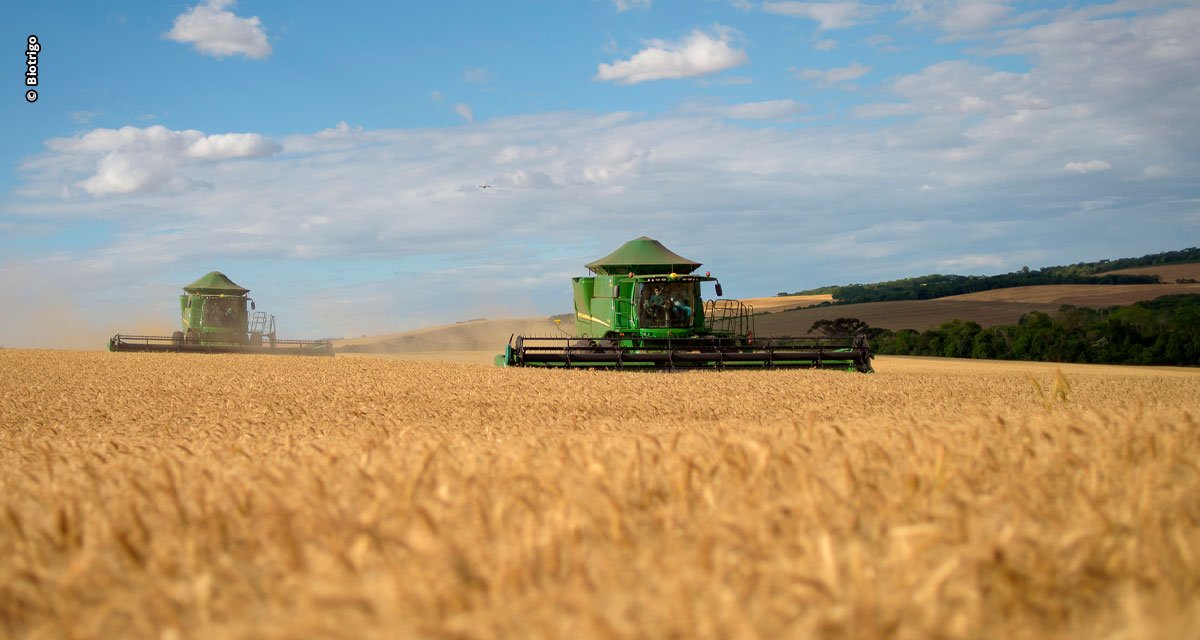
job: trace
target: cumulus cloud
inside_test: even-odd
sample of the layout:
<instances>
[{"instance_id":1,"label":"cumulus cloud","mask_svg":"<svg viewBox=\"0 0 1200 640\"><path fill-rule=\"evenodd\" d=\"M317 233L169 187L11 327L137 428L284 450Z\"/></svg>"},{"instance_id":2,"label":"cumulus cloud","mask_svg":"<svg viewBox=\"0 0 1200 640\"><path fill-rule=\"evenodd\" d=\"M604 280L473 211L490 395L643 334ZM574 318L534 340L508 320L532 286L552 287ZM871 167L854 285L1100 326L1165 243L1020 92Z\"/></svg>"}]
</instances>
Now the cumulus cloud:
<instances>
[{"instance_id":1,"label":"cumulus cloud","mask_svg":"<svg viewBox=\"0 0 1200 640\"><path fill-rule=\"evenodd\" d=\"M177 42L189 43L202 53L219 58L236 55L259 59L269 56L272 50L260 19L256 16L245 18L237 16L230 10L235 4L235 0L206 0L200 4L190 8L175 18L172 28L164 37Z\"/></svg>"},{"instance_id":2,"label":"cumulus cloud","mask_svg":"<svg viewBox=\"0 0 1200 640\"><path fill-rule=\"evenodd\" d=\"M822 70L808 68L797 71L797 76L803 79L815 81L824 86L855 80L865 75L871 71L870 67L855 62L845 67Z\"/></svg>"},{"instance_id":3,"label":"cumulus cloud","mask_svg":"<svg viewBox=\"0 0 1200 640\"><path fill-rule=\"evenodd\" d=\"M96 166L95 174L79 183L90 195L100 196L158 190L177 181L172 168L162 155L145 152L108 153L100 159Z\"/></svg>"},{"instance_id":4,"label":"cumulus cloud","mask_svg":"<svg viewBox=\"0 0 1200 640\"><path fill-rule=\"evenodd\" d=\"M844 2L807 2L780 1L776 2L763 2L762 9L766 12L808 19L818 23L818 28L822 30L830 30L843 29L862 24L880 11L880 7L854 1Z\"/></svg>"},{"instance_id":5,"label":"cumulus cloud","mask_svg":"<svg viewBox=\"0 0 1200 640\"><path fill-rule=\"evenodd\" d=\"M738 49L731 44L734 34L733 30L717 24L711 34L697 29L681 41L675 42L652 40L646 43L647 47L627 60L619 60L609 64L600 63L595 78L604 81L612 81L622 84L634 84L652 80L686 78L714 73L746 64L750 61L744 50Z\"/></svg>"},{"instance_id":6,"label":"cumulus cloud","mask_svg":"<svg viewBox=\"0 0 1200 640\"><path fill-rule=\"evenodd\" d=\"M205 134L196 130L175 131L159 125L143 128L128 126L118 129L96 129L75 137L51 139L46 146L56 154L61 167L92 167L91 174L75 183L88 195L97 196L184 189L195 184L180 174L180 168L197 161L217 162L230 159L264 157L280 152L280 146L258 134L250 133Z\"/></svg>"},{"instance_id":7,"label":"cumulus cloud","mask_svg":"<svg viewBox=\"0 0 1200 640\"><path fill-rule=\"evenodd\" d=\"M262 157L277 153L280 149L279 145L255 133L228 133L210 135L199 138L188 147L186 154L190 157L207 160L221 160L237 158Z\"/></svg>"},{"instance_id":8,"label":"cumulus cloud","mask_svg":"<svg viewBox=\"0 0 1200 640\"><path fill-rule=\"evenodd\" d=\"M1069 162L1065 164L1064 169L1070 172L1082 174L1106 171L1113 169L1111 164L1102 160L1090 160L1088 161L1079 161Z\"/></svg>"}]
</instances>

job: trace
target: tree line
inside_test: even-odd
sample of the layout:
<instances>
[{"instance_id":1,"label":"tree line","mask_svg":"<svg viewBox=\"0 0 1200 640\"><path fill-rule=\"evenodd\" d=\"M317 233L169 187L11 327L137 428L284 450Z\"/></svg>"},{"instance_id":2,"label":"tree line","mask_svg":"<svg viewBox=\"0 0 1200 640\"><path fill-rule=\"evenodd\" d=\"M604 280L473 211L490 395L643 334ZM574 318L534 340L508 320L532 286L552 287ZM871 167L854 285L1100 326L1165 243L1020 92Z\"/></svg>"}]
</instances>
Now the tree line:
<instances>
[{"instance_id":1,"label":"tree line","mask_svg":"<svg viewBox=\"0 0 1200 640\"><path fill-rule=\"evenodd\" d=\"M1022 316L1016 325L998 325L985 328L973 321L954 320L922 332L909 329L895 331L867 326L864 322L851 318L817 321L810 331L834 335L866 333L875 354L955 357L963 358L1144 365L1200 365L1200 294L1166 295L1150 301L1099 309L1063 305L1053 314L1034 311Z\"/></svg>"}]
</instances>

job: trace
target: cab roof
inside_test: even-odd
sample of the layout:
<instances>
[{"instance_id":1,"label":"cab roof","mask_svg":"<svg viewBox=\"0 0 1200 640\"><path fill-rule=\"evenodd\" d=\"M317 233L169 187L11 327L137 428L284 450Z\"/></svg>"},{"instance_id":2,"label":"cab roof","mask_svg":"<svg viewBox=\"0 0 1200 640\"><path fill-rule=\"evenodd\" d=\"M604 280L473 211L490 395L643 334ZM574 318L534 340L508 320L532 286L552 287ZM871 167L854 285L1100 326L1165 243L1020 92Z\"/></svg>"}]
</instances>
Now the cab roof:
<instances>
[{"instance_id":1,"label":"cab roof","mask_svg":"<svg viewBox=\"0 0 1200 640\"><path fill-rule=\"evenodd\" d=\"M232 281L225 275L218 271L212 271L182 288L185 292L193 294L210 294L243 295L247 294L249 290L238 285Z\"/></svg>"},{"instance_id":2,"label":"cab roof","mask_svg":"<svg viewBox=\"0 0 1200 640\"><path fill-rule=\"evenodd\" d=\"M626 243L610 254L586 265L589 270L599 275L648 274L675 273L684 274L692 272L703 264L685 258L669 250L658 241L643 235Z\"/></svg>"}]
</instances>

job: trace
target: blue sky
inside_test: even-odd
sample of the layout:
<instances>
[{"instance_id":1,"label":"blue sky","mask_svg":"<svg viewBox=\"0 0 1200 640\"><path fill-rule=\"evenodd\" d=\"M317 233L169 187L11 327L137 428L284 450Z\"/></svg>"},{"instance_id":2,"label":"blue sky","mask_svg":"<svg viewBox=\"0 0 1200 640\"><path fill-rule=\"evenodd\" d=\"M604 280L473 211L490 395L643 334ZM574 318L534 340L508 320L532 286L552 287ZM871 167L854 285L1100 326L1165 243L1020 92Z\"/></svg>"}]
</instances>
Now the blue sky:
<instances>
[{"instance_id":1,"label":"blue sky","mask_svg":"<svg viewBox=\"0 0 1200 640\"><path fill-rule=\"evenodd\" d=\"M115 331L169 331L177 321L177 288L211 269L223 270L279 317L280 330L294 337L383 333L470 317L548 314L569 310L569 277L628 239L648 234L721 276L728 295L746 296L931 273L986 273L1183 248L1200 238L1200 81L1199 3L1137 0L1073 3L929 0L843 2L604 0L522 2L352 3L334 8L306 3L222 0L203 2L23 2L0 28L10 56L8 89L0 103L0 296L24 302L0 316L0 335L8 346L94 346ZM40 42L38 102L25 101L25 39L33 33Z\"/></svg>"}]
</instances>

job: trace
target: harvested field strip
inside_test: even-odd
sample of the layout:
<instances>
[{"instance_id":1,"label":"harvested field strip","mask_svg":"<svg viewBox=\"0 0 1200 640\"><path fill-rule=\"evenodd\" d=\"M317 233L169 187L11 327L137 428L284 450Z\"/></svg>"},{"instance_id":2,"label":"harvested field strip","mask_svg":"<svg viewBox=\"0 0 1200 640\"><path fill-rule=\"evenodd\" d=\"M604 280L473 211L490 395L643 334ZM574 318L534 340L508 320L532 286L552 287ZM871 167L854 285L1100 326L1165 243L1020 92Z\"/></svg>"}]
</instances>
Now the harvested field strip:
<instances>
[{"instance_id":1,"label":"harvested field strip","mask_svg":"<svg viewBox=\"0 0 1200 640\"><path fill-rule=\"evenodd\" d=\"M815 321L825 319L831 320L841 317L856 318L867 322L870 326L894 329L912 329L920 331L937 327L953 319L977 322L985 327L1000 324L1015 324L1021 316L1032 311L1052 313L1059 308L1059 304L958 300L942 298L930 300L864 303L792 310L755 317L756 334L764 336L805 335Z\"/></svg>"},{"instance_id":2,"label":"harvested field strip","mask_svg":"<svg viewBox=\"0 0 1200 640\"><path fill-rule=\"evenodd\" d=\"M1047 285L1001 289L927 300L864 303L792 310L756 317L756 330L761 336L804 335L816 320L844 317L858 318L875 327L924 331L955 319L977 322L985 327L1001 324L1016 324L1021 316L1032 311L1054 313L1063 304L1093 307L1123 305L1167 295L1200 293L1200 285Z\"/></svg>"},{"instance_id":3,"label":"harvested field strip","mask_svg":"<svg viewBox=\"0 0 1200 640\"><path fill-rule=\"evenodd\" d=\"M941 300L962 300L1016 302L1099 307L1104 306L1125 305L1169 295L1200 293L1200 284L1181 285L1177 284L1146 284L1142 285L1045 285L999 289L947 297Z\"/></svg>"},{"instance_id":4,"label":"harvested field strip","mask_svg":"<svg viewBox=\"0 0 1200 640\"><path fill-rule=\"evenodd\" d=\"M261 357L1 351L0 375L0 630L6 636L385 637L416 635L471 637L1099 637L1195 637L1200 628L1200 425L1200 376L1195 371L977 363L940 368L928 360L881 359L875 376L813 371L652 374L519 370L363 357L308 360Z\"/></svg>"},{"instance_id":5,"label":"harvested field strip","mask_svg":"<svg viewBox=\"0 0 1200 640\"><path fill-rule=\"evenodd\" d=\"M833 302L832 294L813 294L815 295L791 296L778 296L755 298L742 298L741 302L751 305L755 312L777 312L792 309L812 306L825 302Z\"/></svg>"},{"instance_id":6,"label":"harvested field strip","mask_svg":"<svg viewBox=\"0 0 1200 640\"><path fill-rule=\"evenodd\" d=\"M1200 262L1166 265L1135 267L1097 274L1100 277L1109 273L1116 274L1158 275L1166 283L1171 283L1180 278L1190 278L1200 280Z\"/></svg>"}]
</instances>

